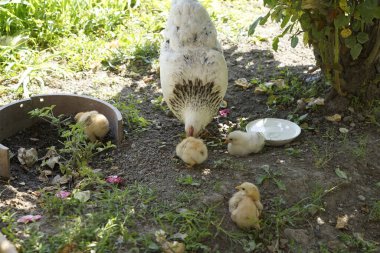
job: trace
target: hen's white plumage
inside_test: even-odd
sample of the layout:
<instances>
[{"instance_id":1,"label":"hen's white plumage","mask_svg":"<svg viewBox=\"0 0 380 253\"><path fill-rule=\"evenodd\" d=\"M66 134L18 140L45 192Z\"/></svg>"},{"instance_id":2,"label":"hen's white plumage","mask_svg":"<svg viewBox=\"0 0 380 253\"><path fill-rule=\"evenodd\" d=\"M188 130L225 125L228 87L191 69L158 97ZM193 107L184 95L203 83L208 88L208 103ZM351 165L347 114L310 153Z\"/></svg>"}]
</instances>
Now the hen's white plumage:
<instances>
[{"instance_id":1,"label":"hen's white plumage","mask_svg":"<svg viewBox=\"0 0 380 253\"><path fill-rule=\"evenodd\" d=\"M164 41L161 48L160 59L160 76L163 95L169 107L173 112L185 125L185 130L188 136L197 136L202 129L204 129L216 114L227 89L228 79L227 67L220 44L217 39L217 35L216 30L207 12L199 2L195 0L173 0L171 9L165 30L163 31Z\"/></svg>"}]
</instances>

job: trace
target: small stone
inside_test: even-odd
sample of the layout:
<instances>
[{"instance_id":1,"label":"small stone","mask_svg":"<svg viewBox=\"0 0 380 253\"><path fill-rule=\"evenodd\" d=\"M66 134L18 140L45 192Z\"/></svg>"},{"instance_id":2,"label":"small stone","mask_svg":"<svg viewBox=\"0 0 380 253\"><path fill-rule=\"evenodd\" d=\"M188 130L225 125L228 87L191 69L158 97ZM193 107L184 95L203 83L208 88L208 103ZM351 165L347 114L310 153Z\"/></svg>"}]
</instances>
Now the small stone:
<instances>
[{"instance_id":1,"label":"small stone","mask_svg":"<svg viewBox=\"0 0 380 253\"><path fill-rule=\"evenodd\" d=\"M207 195L203 197L202 202L204 204L208 206L212 206L218 203L220 203L224 201L224 196L222 194L214 193L213 194Z\"/></svg>"},{"instance_id":2,"label":"small stone","mask_svg":"<svg viewBox=\"0 0 380 253\"><path fill-rule=\"evenodd\" d=\"M328 241L327 244L328 248L334 251L339 250L343 250L348 248L341 242L337 240L330 240L332 241Z\"/></svg>"},{"instance_id":3,"label":"small stone","mask_svg":"<svg viewBox=\"0 0 380 253\"><path fill-rule=\"evenodd\" d=\"M360 201L365 201L366 199L363 195L359 195L358 198Z\"/></svg>"},{"instance_id":4,"label":"small stone","mask_svg":"<svg viewBox=\"0 0 380 253\"><path fill-rule=\"evenodd\" d=\"M174 113L172 111L168 110L167 112L166 110L166 116L170 117L174 117Z\"/></svg>"},{"instance_id":5,"label":"small stone","mask_svg":"<svg viewBox=\"0 0 380 253\"><path fill-rule=\"evenodd\" d=\"M355 127L356 125L356 124L352 122L350 125L351 127Z\"/></svg>"},{"instance_id":6,"label":"small stone","mask_svg":"<svg viewBox=\"0 0 380 253\"><path fill-rule=\"evenodd\" d=\"M353 117L351 116L347 116L343 118L343 122L349 122L353 120Z\"/></svg>"},{"instance_id":7,"label":"small stone","mask_svg":"<svg viewBox=\"0 0 380 253\"><path fill-rule=\"evenodd\" d=\"M294 240L295 242L300 244L306 247L309 245L310 245L310 241L311 239L309 235L308 234L307 230L303 229L294 229L286 228L284 231L284 235L290 240Z\"/></svg>"},{"instance_id":8,"label":"small stone","mask_svg":"<svg viewBox=\"0 0 380 253\"><path fill-rule=\"evenodd\" d=\"M362 122L365 121L365 117L360 113L358 114L357 115L357 119Z\"/></svg>"}]
</instances>

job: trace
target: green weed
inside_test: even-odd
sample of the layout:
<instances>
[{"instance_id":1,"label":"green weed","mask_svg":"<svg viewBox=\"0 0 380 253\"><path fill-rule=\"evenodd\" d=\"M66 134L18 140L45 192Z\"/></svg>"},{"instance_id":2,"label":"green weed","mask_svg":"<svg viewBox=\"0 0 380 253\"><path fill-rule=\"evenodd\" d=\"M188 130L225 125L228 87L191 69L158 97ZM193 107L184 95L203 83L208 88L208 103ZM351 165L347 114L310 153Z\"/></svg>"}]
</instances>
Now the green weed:
<instances>
[{"instance_id":1,"label":"green weed","mask_svg":"<svg viewBox=\"0 0 380 253\"><path fill-rule=\"evenodd\" d=\"M372 252L378 252L379 248L377 243L370 241L368 241L364 239L362 234L358 233L353 233L353 235L349 235L349 234L344 233L339 236L339 237L341 241L351 249L353 250L357 250L359 252L371 253Z\"/></svg>"},{"instance_id":2,"label":"green weed","mask_svg":"<svg viewBox=\"0 0 380 253\"><path fill-rule=\"evenodd\" d=\"M372 205L370 215L370 219L376 221L380 221L380 201L377 201Z\"/></svg>"},{"instance_id":3,"label":"green weed","mask_svg":"<svg viewBox=\"0 0 380 253\"><path fill-rule=\"evenodd\" d=\"M200 182L197 181L193 179L194 178L190 175L186 175L186 176L181 177L177 179L176 178L176 182L177 182L183 185L200 186Z\"/></svg>"},{"instance_id":4,"label":"green weed","mask_svg":"<svg viewBox=\"0 0 380 253\"><path fill-rule=\"evenodd\" d=\"M137 107L137 104L141 103L143 101L136 99L133 95L129 95L123 102L120 96L111 102L121 113L126 124L128 128L128 131L144 131L146 127L150 124L150 122L140 115L140 111Z\"/></svg>"},{"instance_id":5,"label":"green weed","mask_svg":"<svg viewBox=\"0 0 380 253\"><path fill-rule=\"evenodd\" d=\"M334 157L333 153L332 153L328 147L326 147L321 151L315 144L314 146L313 144L312 149L314 160L314 164L317 169L321 169L326 167L327 165Z\"/></svg>"},{"instance_id":6,"label":"green weed","mask_svg":"<svg viewBox=\"0 0 380 253\"><path fill-rule=\"evenodd\" d=\"M368 136L363 136L363 137L359 139L359 143L352 149L352 152L355 157L359 159L362 159L366 157L367 152L368 140Z\"/></svg>"},{"instance_id":7,"label":"green weed","mask_svg":"<svg viewBox=\"0 0 380 253\"><path fill-rule=\"evenodd\" d=\"M282 175L282 173L274 170L271 170L269 166L267 165L263 165L262 168L264 170L265 174L260 175L257 179L257 184L259 185L263 184L264 181L270 179L274 181L277 187L281 190L286 190L286 187L284 183L278 177Z\"/></svg>"},{"instance_id":8,"label":"green weed","mask_svg":"<svg viewBox=\"0 0 380 253\"><path fill-rule=\"evenodd\" d=\"M65 119L63 115L55 116L53 112L55 105L51 106L32 110L28 113L33 117L37 117L44 120L57 127L59 136L64 140L61 142L63 147L59 150L58 155L65 161L60 164L60 169L63 174L71 174L74 170L83 168L86 169L89 161L98 154L104 151L116 147L109 141L106 143L102 143L98 141L94 142L89 142L86 134L85 133L83 124L69 124L70 117Z\"/></svg>"}]
</instances>

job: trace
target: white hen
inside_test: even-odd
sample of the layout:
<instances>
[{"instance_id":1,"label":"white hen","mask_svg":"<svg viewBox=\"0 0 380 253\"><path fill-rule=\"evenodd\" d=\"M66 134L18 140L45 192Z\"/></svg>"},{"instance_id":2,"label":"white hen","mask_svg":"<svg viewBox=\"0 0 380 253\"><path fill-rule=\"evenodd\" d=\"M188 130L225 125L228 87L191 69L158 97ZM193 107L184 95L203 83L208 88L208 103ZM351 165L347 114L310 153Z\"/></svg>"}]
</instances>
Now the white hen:
<instances>
[{"instance_id":1,"label":"white hen","mask_svg":"<svg viewBox=\"0 0 380 253\"><path fill-rule=\"evenodd\" d=\"M207 12L201 4L196 0L172 0L172 6L165 30L163 31L164 41L161 48L160 59L160 72L161 84L164 98L172 112L185 124L185 129L187 136L192 136L197 137L202 130L210 123L216 114L226 92L228 81L228 75L227 66L223 54L222 49L217 39L217 35L216 30Z\"/></svg>"}]
</instances>

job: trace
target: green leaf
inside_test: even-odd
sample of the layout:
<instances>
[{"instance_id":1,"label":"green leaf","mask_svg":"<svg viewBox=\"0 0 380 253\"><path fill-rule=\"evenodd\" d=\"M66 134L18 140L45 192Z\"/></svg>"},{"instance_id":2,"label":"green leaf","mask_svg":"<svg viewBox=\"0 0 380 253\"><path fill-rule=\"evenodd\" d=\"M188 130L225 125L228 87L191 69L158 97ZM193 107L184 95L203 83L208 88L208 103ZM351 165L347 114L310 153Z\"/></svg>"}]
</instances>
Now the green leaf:
<instances>
[{"instance_id":1,"label":"green leaf","mask_svg":"<svg viewBox=\"0 0 380 253\"><path fill-rule=\"evenodd\" d=\"M276 51L278 50L279 37L275 37L273 40L272 45L273 50Z\"/></svg>"},{"instance_id":2,"label":"green leaf","mask_svg":"<svg viewBox=\"0 0 380 253\"><path fill-rule=\"evenodd\" d=\"M256 182L259 186L260 185L264 182L265 179L266 181L267 177L266 175L261 175L257 178Z\"/></svg>"},{"instance_id":3,"label":"green leaf","mask_svg":"<svg viewBox=\"0 0 380 253\"><path fill-rule=\"evenodd\" d=\"M356 60L360 54L362 49L363 48L361 44L358 43L356 44L351 48L350 53L354 61L355 60Z\"/></svg>"},{"instance_id":4,"label":"green leaf","mask_svg":"<svg viewBox=\"0 0 380 253\"><path fill-rule=\"evenodd\" d=\"M262 21L263 17L260 17L256 19L250 26L248 32L248 36L250 36L254 34L256 28L260 21L261 19Z\"/></svg>"},{"instance_id":5,"label":"green leaf","mask_svg":"<svg viewBox=\"0 0 380 253\"><path fill-rule=\"evenodd\" d=\"M291 47L294 48L296 47L299 41L298 36L292 36L291 41Z\"/></svg>"},{"instance_id":6,"label":"green leaf","mask_svg":"<svg viewBox=\"0 0 380 253\"><path fill-rule=\"evenodd\" d=\"M352 30L356 32L360 30L361 26L361 21L357 20L354 20L351 26Z\"/></svg>"},{"instance_id":7,"label":"green leaf","mask_svg":"<svg viewBox=\"0 0 380 253\"><path fill-rule=\"evenodd\" d=\"M349 17L345 16L343 12L342 14L338 15L336 19L334 19L334 24L336 28L339 28L347 26L349 23Z\"/></svg>"},{"instance_id":8,"label":"green leaf","mask_svg":"<svg viewBox=\"0 0 380 253\"><path fill-rule=\"evenodd\" d=\"M351 36L349 37L345 39L344 38L345 45L349 48L353 48L357 43L356 37L355 36Z\"/></svg>"},{"instance_id":9,"label":"green leaf","mask_svg":"<svg viewBox=\"0 0 380 253\"><path fill-rule=\"evenodd\" d=\"M277 186L280 190L284 190L285 191L286 190L286 186L285 185L282 181L278 179L274 179L275 182Z\"/></svg>"},{"instance_id":10,"label":"green leaf","mask_svg":"<svg viewBox=\"0 0 380 253\"><path fill-rule=\"evenodd\" d=\"M336 168L335 171L336 175L340 178L348 180L346 179L348 179L347 174L343 171L339 169L341 168Z\"/></svg>"},{"instance_id":11,"label":"green leaf","mask_svg":"<svg viewBox=\"0 0 380 253\"><path fill-rule=\"evenodd\" d=\"M269 12L260 20L259 24L262 25L264 25L267 21L270 16L271 13Z\"/></svg>"},{"instance_id":12,"label":"green leaf","mask_svg":"<svg viewBox=\"0 0 380 253\"><path fill-rule=\"evenodd\" d=\"M78 200L82 203L86 202L90 199L91 195L91 193L88 189L87 191L75 192L74 194L74 198Z\"/></svg>"},{"instance_id":13,"label":"green leaf","mask_svg":"<svg viewBox=\"0 0 380 253\"><path fill-rule=\"evenodd\" d=\"M380 187L380 182L378 182L374 185L376 185L376 187Z\"/></svg>"},{"instance_id":14,"label":"green leaf","mask_svg":"<svg viewBox=\"0 0 380 253\"><path fill-rule=\"evenodd\" d=\"M359 32L361 33L358 33L357 37L357 41L362 44L363 44L369 40L369 36L368 34L364 32Z\"/></svg>"},{"instance_id":15,"label":"green leaf","mask_svg":"<svg viewBox=\"0 0 380 253\"><path fill-rule=\"evenodd\" d=\"M284 28L286 26L290 19L291 15L289 14L287 15L283 18L281 25L279 26L282 28Z\"/></svg>"}]
</instances>

